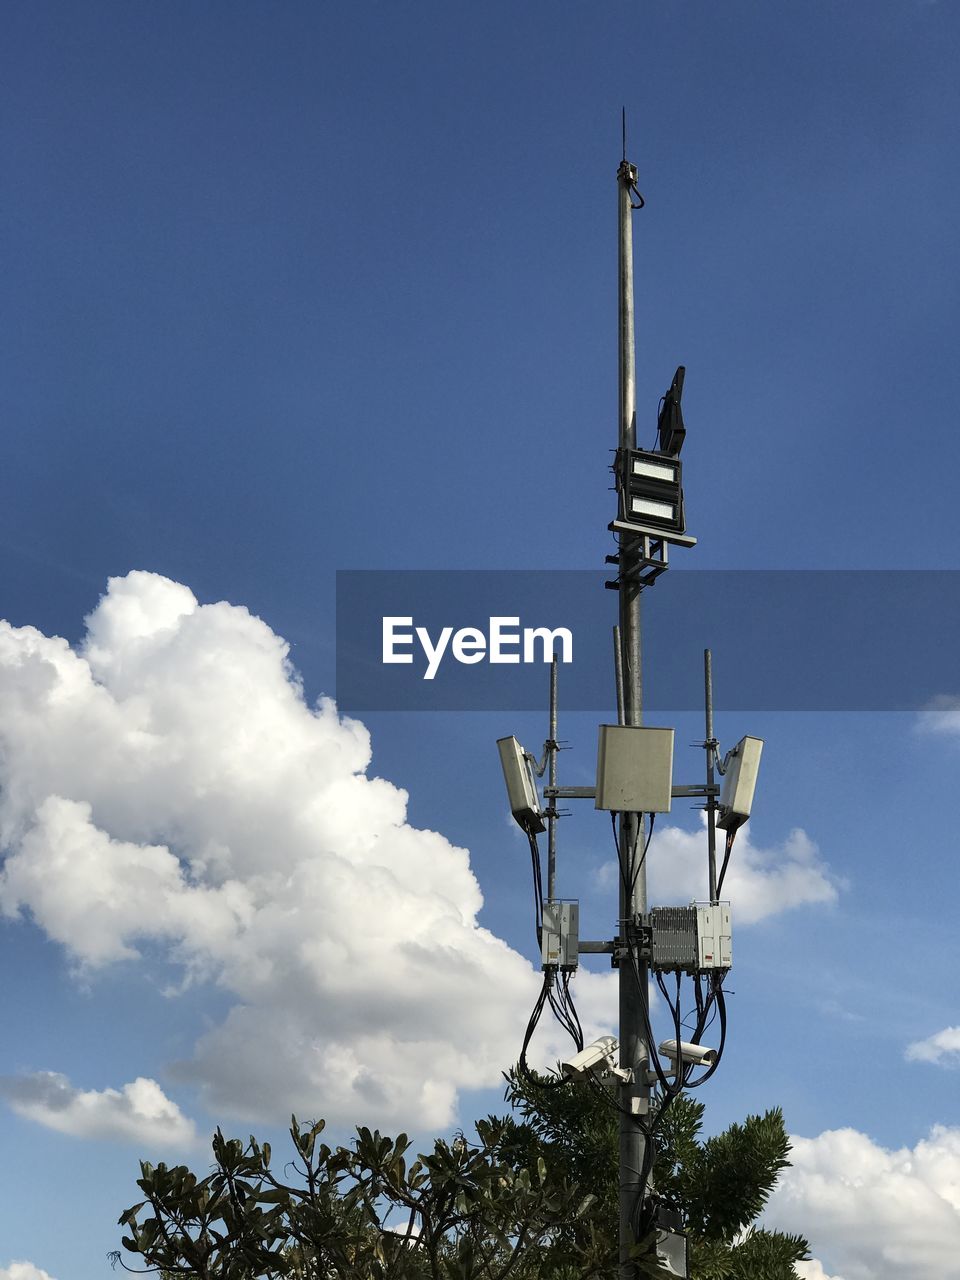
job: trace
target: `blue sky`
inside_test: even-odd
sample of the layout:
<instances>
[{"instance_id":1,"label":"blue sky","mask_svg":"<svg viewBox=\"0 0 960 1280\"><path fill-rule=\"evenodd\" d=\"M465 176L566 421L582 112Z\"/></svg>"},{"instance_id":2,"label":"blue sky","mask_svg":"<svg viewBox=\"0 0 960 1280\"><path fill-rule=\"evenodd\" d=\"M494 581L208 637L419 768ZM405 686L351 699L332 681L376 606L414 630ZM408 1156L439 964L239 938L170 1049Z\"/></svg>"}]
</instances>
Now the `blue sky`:
<instances>
[{"instance_id":1,"label":"blue sky","mask_svg":"<svg viewBox=\"0 0 960 1280\"><path fill-rule=\"evenodd\" d=\"M91 1280L104 1274L142 1155L205 1162L201 1140L218 1124L275 1138L291 1106L332 1115L342 1134L380 1108L424 1137L497 1106L496 1071L519 1045L533 953L525 847L505 811L494 740L508 732L538 746L547 726L533 714L365 714L368 736L308 711L284 679L282 636L310 707L335 691L334 584L337 569L598 568L609 547L608 457L616 436L616 184L622 104L647 206L635 219L639 424L652 437L658 398L683 362L687 521L701 541L683 562L694 568L957 568L957 50L960 24L950 4L342 5L44 3L7 6L0 81L4 375L0 524L1 617L0 826L7 862L2 901L3 1143L0 1280ZM879 711L867 714L722 713L717 730L727 746L748 731L767 739L758 805L743 842L731 1044L706 1098L711 1128L782 1103L797 1157L770 1219L812 1238L809 1279L943 1275L960 1242L957 1001L952 976L957 722ZM381 967L420 912L474 976L480 1063L468 1064L438 1032L436 1091L402 1117L378 1071L384 1046L346 1016L351 1001L395 1037L457 1005L456 993L411 970L386 987ZM609 833L591 810L561 829L561 884L599 935L613 916ZM354 952L351 877L359 867L397 895L376 962ZM651 884L682 895L698 815L676 809L651 857ZM563 717L571 782L591 770L596 714ZM598 965L580 1000L600 1028L610 1011L610 984ZM677 715L678 771L697 772L697 717ZM333 1044L341 1056L324 1068L355 1085L322 1090L303 1062ZM298 1066L269 1061L271 1037L290 1034L304 1051ZM399 1086L420 1069L393 1041ZM313 914L290 916L293 883Z\"/></svg>"}]
</instances>

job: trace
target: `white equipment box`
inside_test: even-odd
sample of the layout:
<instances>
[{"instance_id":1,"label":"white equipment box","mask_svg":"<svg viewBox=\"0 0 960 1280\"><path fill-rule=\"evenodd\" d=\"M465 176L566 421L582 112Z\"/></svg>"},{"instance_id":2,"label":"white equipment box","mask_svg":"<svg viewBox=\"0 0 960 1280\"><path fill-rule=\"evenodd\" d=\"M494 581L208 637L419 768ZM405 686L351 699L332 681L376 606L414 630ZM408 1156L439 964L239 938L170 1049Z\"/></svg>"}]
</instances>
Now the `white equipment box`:
<instances>
[{"instance_id":1,"label":"white equipment box","mask_svg":"<svg viewBox=\"0 0 960 1280\"><path fill-rule=\"evenodd\" d=\"M667 813L671 808L674 729L616 725L599 725L599 732L595 808L614 812Z\"/></svg>"},{"instance_id":2,"label":"white equipment box","mask_svg":"<svg viewBox=\"0 0 960 1280\"><path fill-rule=\"evenodd\" d=\"M533 768L520 743L513 735L497 740L497 744L512 814L520 826L530 833L537 834L545 829Z\"/></svg>"},{"instance_id":3,"label":"white equipment box","mask_svg":"<svg viewBox=\"0 0 960 1280\"><path fill-rule=\"evenodd\" d=\"M733 831L750 818L763 744L763 739L745 735L731 752L726 767L719 804L718 827Z\"/></svg>"},{"instance_id":4,"label":"white equipment box","mask_svg":"<svg viewBox=\"0 0 960 1280\"><path fill-rule=\"evenodd\" d=\"M577 900L553 901L543 902L542 943L542 968L557 967L563 970L573 970L578 967L579 929L579 904Z\"/></svg>"},{"instance_id":5,"label":"white equipment box","mask_svg":"<svg viewBox=\"0 0 960 1280\"><path fill-rule=\"evenodd\" d=\"M732 966L732 934L730 906L725 903L697 906L697 928L698 968L700 972L714 969L729 970Z\"/></svg>"}]
</instances>

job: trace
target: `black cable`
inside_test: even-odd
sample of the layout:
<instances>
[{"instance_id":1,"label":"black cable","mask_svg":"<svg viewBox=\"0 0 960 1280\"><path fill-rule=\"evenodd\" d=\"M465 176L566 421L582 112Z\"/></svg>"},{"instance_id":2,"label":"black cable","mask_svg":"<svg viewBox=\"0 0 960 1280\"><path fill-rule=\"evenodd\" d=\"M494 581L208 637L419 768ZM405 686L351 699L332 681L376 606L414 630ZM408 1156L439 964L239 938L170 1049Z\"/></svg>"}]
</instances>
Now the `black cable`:
<instances>
[{"instance_id":1,"label":"black cable","mask_svg":"<svg viewBox=\"0 0 960 1280\"><path fill-rule=\"evenodd\" d=\"M569 1012L572 1024L575 1028L574 1041L577 1046L578 1052L582 1050L584 1039L582 1027L570 989L571 973L564 971L561 975L561 983L565 1005Z\"/></svg>"},{"instance_id":2,"label":"black cable","mask_svg":"<svg viewBox=\"0 0 960 1280\"><path fill-rule=\"evenodd\" d=\"M643 1119L635 1113L621 1106L617 1100L601 1085L592 1072L586 1074L586 1081L594 1091L611 1109L632 1120L637 1128L646 1133L646 1128Z\"/></svg>"},{"instance_id":3,"label":"black cable","mask_svg":"<svg viewBox=\"0 0 960 1280\"><path fill-rule=\"evenodd\" d=\"M567 1082L563 1077L549 1078L539 1078L533 1075L526 1060L526 1052L540 1019L541 1014L548 995L548 986L552 976L548 971L544 976L544 980L537 1000L527 1026L521 1050L518 1066L519 1072L527 1083L533 1087L543 1087L550 1088L559 1087Z\"/></svg>"},{"instance_id":4,"label":"black cable","mask_svg":"<svg viewBox=\"0 0 960 1280\"><path fill-rule=\"evenodd\" d=\"M624 869L619 837L617 830L617 813L612 811L611 816L613 838L617 855L617 861L619 873L622 885L628 897L630 896L629 880Z\"/></svg>"},{"instance_id":5,"label":"black cable","mask_svg":"<svg viewBox=\"0 0 960 1280\"><path fill-rule=\"evenodd\" d=\"M658 1055L654 1050L654 1038L647 1005L646 993L644 990L638 962L634 948L630 946L629 951L632 970L643 997L640 1002L644 1024L643 1029L649 1049L649 1055L652 1061L661 1088L665 1094L669 1094L673 1091L673 1087L669 1082L661 1066Z\"/></svg>"},{"instance_id":6,"label":"black cable","mask_svg":"<svg viewBox=\"0 0 960 1280\"><path fill-rule=\"evenodd\" d=\"M674 1017L675 1039L677 1056L676 1063L676 1075L679 1093L683 1086L687 1070L683 1062L680 1047L682 1041L681 1020L682 1016L681 1003L681 973L678 969L676 976L676 1000L675 1004L668 1002Z\"/></svg>"},{"instance_id":7,"label":"black cable","mask_svg":"<svg viewBox=\"0 0 960 1280\"><path fill-rule=\"evenodd\" d=\"M697 1020L693 1028L693 1037L705 1034L717 1019L717 1010L715 1001L712 996L702 1015L698 1013ZM690 1014L684 1020L683 1026L689 1028L690 1018L694 1015ZM691 1042L700 1044L700 1040L694 1038Z\"/></svg>"},{"instance_id":8,"label":"black cable","mask_svg":"<svg viewBox=\"0 0 960 1280\"><path fill-rule=\"evenodd\" d=\"M735 829L727 832L724 857L717 883L717 897L719 898L729 861L736 833Z\"/></svg>"},{"instance_id":9,"label":"black cable","mask_svg":"<svg viewBox=\"0 0 960 1280\"><path fill-rule=\"evenodd\" d=\"M543 1012L544 1005L548 1002L556 1019L574 1042L579 1053L583 1048L583 1029L569 988L570 978L569 972L560 972L559 985L555 986L556 969L546 969L541 989L527 1025L518 1065L519 1071L529 1085L545 1087L557 1087L568 1082L562 1076L552 1080L536 1079L527 1064L526 1052ZM536 834L528 827L527 832L531 856L532 873L535 902L535 922L538 947L542 956L543 936L543 900L542 867Z\"/></svg>"},{"instance_id":10,"label":"black cable","mask_svg":"<svg viewBox=\"0 0 960 1280\"><path fill-rule=\"evenodd\" d=\"M551 1078L534 1076L527 1062L526 1052L541 1017L544 1005L548 1000L557 1019L573 1040L578 1052L583 1049L583 1032L569 988L569 973L560 974L559 992L554 991L555 971L546 969L540 992L527 1026L521 1050L518 1068L521 1075L533 1087L553 1088L560 1087L568 1083L567 1077L559 1076Z\"/></svg>"},{"instance_id":11,"label":"black cable","mask_svg":"<svg viewBox=\"0 0 960 1280\"><path fill-rule=\"evenodd\" d=\"M641 870L644 864L653 834L655 818L655 814L649 814L650 823L647 838L646 838L641 856L632 876L630 888L630 895L631 899ZM637 840L642 827L642 817L638 824L638 831ZM634 846L634 855L636 850L636 840Z\"/></svg>"},{"instance_id":12,"label":"black cable","mask_svg":"<svg viewBox=\"0 0 960 1280\"><path fill-rule=\"evenodd\" d=\"M612 829L621 881L628 899L632 899L633 892L648 851L653 832L654 815L650 814L650 827L639 862L635 864L636 852L643 826L643 814L637 814L637 826L627 867L624 868L619 837L617 831L617 812L611 812Z\"/></svg>"},{"instance_id":13,"label":"black cable","mask_svg":"<svg viewBox=\"0 0 960 1280\"><path fill-rule=\"evenodd\" d=\"M534 832L528 828L527 833L531 853L534 895L535 899L535 926L538 949L542 948L542 906L543 902L542 889L542 867L537 840Z\"/></svg>"},{"instance_id":14,"label":"black cable","mask_svg":"<svg viewBox=\"0 0 960 1280\"><path fill-rule=\"evenodd\" d=\"M550 982L548 990L548 999L552 1010L556 1019L577 1045L578 1053L582 1047L582 1033L579 1038L581 1043L577 1043L578 1039L577 1024L571 1015L569 996L564 993L562 985L558 993L554 984Z\"/></svg>"},{"instance_id":15,"label":"black cable","mask_svg":"<svg viewBox=\"0 0 960 1280\"><path fill-rule=\"evenodd\" d=\"M726 1009L721 977L716 986L714 996L720 1024L720 1037L715 1061L699 1079L688 1081L687 1088L697 1088L704 1083L713 1075L720 1065L725 1045L727 1024Z\"/></svg>"}]
</instances>

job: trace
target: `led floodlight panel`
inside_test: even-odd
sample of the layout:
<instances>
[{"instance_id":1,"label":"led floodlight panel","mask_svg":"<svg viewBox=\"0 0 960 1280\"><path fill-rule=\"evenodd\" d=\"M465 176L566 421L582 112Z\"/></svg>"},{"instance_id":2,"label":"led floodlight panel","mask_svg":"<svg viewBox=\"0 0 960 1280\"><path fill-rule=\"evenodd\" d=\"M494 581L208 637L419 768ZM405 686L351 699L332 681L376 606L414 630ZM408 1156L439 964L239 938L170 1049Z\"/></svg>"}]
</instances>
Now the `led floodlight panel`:
<instances>
[{"instance_id":1,"label":"led floodlight panel","mask_svg":"<svg viewBox=\"0 0 960 1280\"><path fill-rule=\"evenodd\" d=\"M513 735L497 741L501 762L512 814L520 826L529 832L536 834L545 831L533 770L518 740Z\"/></svg>"},{"instance_id":2,"label":"led floodlight panel","mask_svg":"<svg viewBox=\"0 0 960 1280\"><path fill-rule=\"evenodd\" d=\"M643 527L653 533L684 534L685 524L681 479L681 464L678 458L636 449L621 450L618 462L618 486L620 493L620 520Z\"/></svg>"},{"instance_id":3,"label":"led floodlight panel","mask_svg":"<svg viewBox=\"0 0 960 1280\"><path fill-rule=\"evenodd\" d=\"M670 728L658 728L616 725L599 725L595 808L617 812L669 813L671 807L672 775L674 730Z\"/></svg>"},{"instance_id":4,"label":"led floodlight panel","mask_svg":"<svg viewBox=\"0 0 960 1280\"><path fill-rule=\"evenodd\" d=\"M763 740L746 735L732 751L726 767L720 799L720 812L716 824L723 829L734 830L748 820L750 816L763 744Z\"/></svg>"},{"instance_id":5,"label":"led floodlight panel","mask_svg":"<svg viewBox=\"0 0 960 1280\"><path fill-rule=\"evenodd\" d=\"M682 1230L682 1220L680 1214L664 1205L657 1206L655 1222L657 1233L656 1247L657 1261L665 1274L687 1280L690 1274L689 1244L688 1239Z\"/></svg>"}]
</instances>

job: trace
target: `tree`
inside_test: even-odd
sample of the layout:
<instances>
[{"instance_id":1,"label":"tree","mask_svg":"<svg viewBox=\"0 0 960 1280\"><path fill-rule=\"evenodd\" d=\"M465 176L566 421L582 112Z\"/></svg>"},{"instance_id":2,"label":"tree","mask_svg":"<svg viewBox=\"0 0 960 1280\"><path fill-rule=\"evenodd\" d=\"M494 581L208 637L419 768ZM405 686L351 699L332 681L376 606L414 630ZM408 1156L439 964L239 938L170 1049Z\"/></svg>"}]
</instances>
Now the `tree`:
<instances>
[{"instance_id":1,"label":"tree","mask_svg":"<svg viewBox=\"0 0 960 1280\"><path fill-rule=\"evenodd\" d=\"M658 1199L680 1213L690 1244L692 1280L795 1280L794 1263L808 1256L808 1244L804 1238L754 1227L781 1171L788 1166L789 1142L780 1108L753 1117L701 1142L704 1105L682 1093L665 1110L657 1130L655 1189ZM614 1274L618 1248L618 1111L599 1085L575 1084L563 1089L542 1087L535 1072L526 1078L515 1068L507 1076L507 1096L520 1118L509 1135L504 1135L503 1152L520 1166L538 1154L559 1176L594 1191L597 1199L587 1215L562 1227L551 1239L543 1275L562 1277L564 1255L590 1241L609 1274ZM645 1253L649 1259L651 1239L647 1237Z\"/></svg>"},{"instance_id":2,"label":"tree","mask_svg":"<svg viewBox=\"0 0 960 1280\"><path fill-rule=\"evenodd\" d=\"M281 1181L274 1172L270 1144L225 1138L219 1129L213 1140L214 1168L202 1179L185 1167L142 1164L139 1185L145 1198L121 1215L124 1249L166 1277L224 1280L290 1277L294 1280L587 1280L616 1275L618 1116L601 1090L582 1085L550 1089L513 1071L506 1077L515 1115L478 1121L476 1140L435 1141L433 1151L408 1163L409 1141L360 1128L350 1147L321 1144L322 1121L305 1128L292 1122L295 1182ZM693 1280L794 1280L793 1263L807 1255L806 1240L753 1227L787 1159L789 1144L778 1109L701 1142L703 1106L682 1094L665 1110L658 1131L656 1195L680 1211L690 1238ZM651 1249L655 1236L647 1234L636 1248L641 1274L663 1277Z\"/></svg>"},{"instance_id":3,"label":"tree","mask_svg":"<svg viewBox=\"0 0 960 1280\"><path fill-rule=\"evenodd\" d=\"M531 1261L559 1227L589 1212L594 1200L552 1173L539 1155L528 1169L502 1157L503 1138L515 1128L508 1121L491 1118L477 1123L478 1142L437 1140L432 1152L407 1165L408 1139L402 1133L395 1141L362 1127L350 1148L317 1143L324 1122L302 1129L294 1119L290 1133L296 1154L297 1183L285 1183L275 1176L269 1144L226 1139L218 1129L213 1141L214 1170L201 1180L186 1167L142 1164L139 1185L145 1198L122 1214L123 1248L166 1277L185 1276L205 1280L251 1280L255 1277L293 1277L297 1280L481 1280L529 1276ZM600 1275L586 1260L580 1274ZM400 1215L394 1228L389 1223L394 1212Z\"/></svg>"}]
</instances>

